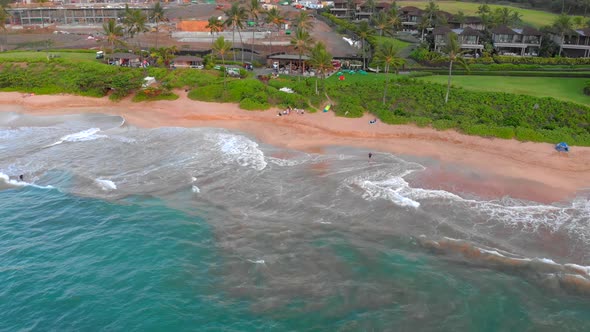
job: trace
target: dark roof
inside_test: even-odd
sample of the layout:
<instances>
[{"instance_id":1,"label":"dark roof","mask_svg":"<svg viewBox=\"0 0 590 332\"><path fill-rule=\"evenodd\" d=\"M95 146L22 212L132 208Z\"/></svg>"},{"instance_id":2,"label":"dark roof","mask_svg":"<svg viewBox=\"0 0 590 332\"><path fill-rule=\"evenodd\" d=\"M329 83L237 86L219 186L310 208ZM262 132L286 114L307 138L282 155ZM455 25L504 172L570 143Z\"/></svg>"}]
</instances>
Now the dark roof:
<instances>
[{"instance_id":1,"label":"dark roof","mask_svg":"<svg viewBox=\"0 0 590 332\"><path fill-rule=\"evenodd\" d=\"M110 55L107 55L107 58L116 59L139 59L139 56L134 54L128 53L114 53Z\"/></svg>"},{"instance_id":2,"label":"dark roof","mask_svg":"<svg viewBox=\"0 0 590 332\"><path fill-rule=\"evenodd\" d=\"M498 26L493 29L492 28L492 33L497 34L501 34L512 35L519 34L506 26L502 25L500 26Z\"/></svg>"},{"instance_id":3,"label":"dark roof","mask_svg":"<svg viewBox=\"0 0 590 332\"><path fill-rule=\"evenodd\" d=\"M382 8L387 9L391 7L391 3L385 2L380 2L376 4L376 8Z\"/></svg>"},{"instance_id":4,"label":"dark roof","mask_svg":"<svg viewBox=\"0 0 590 332\"><path fill-rule=\"evenodd\" d=\"M421 15L423 12L423 10L413 6L406 6L399 9L399 12L403 13Z\"/></svg>"},{"instance_id":5,"label":"dark roof","mask_svg":"<svg viewBox=\"0 0 590 332\"><path fill-rule=\"evenodd\" d=\"M438 17L443 16L448 20L452 18L454 16L450 13L445 11L440 11L440 9L437 13Z\"/></svg>"},{"instance_id":6,"label":"dark roof","mask_svg":"<svg viewBox=\"0 0 590 332\"><path fill-rule=\"evenodd\" d=\"M173 59L173 61L177 61L198 62L202 62L203 60L202 58L194 56L188 56L181 55L183 56L178 56Z\"/></svg>"},{"instance_id":7,"label":"dark roof","mask_svg":"<svg viewBox=\"0 0 590 332\"><path fill-rule=\"evenodd\" d=\"M465 27L461 33L460 34L460 35L465 36L480 36L480 32L470 27Z\"/></svg>"},{"instance_id":8,"label":"dark roof","mask_svg":"<svg viewBox=\"0 0 590 332\"><path fill-rule=\"evenodd\" d=\"M534 28L528 26L524 26L526 27L523 27L522 32L523 35L532 36L541 36L542 34L540 31Z\"/></svg>"},{"instance_id":9,"label":"dark roof","mask_svg":"<svg viewBox=\"0 0 590 332\"><path fill-rule=\"evenodd\" d=\"M439 26L433 29L433 35L445 35L453 31L448 27L446 26Z\"/></svg>"},{"instance_id":10,"label":"dark roof","mask_svg":"<svg viewBox=\"0 0 590 332\"><path fill-rule=\"evenodd\" d=\"M283 60L297 60L297 62L300 58L299 55L295 54L281 54L277 55L274 55L268 56L268 59ZM303 55L301 56L301 60L307 60L311 59L307 56Z\"/></svg>"}]
</instances>

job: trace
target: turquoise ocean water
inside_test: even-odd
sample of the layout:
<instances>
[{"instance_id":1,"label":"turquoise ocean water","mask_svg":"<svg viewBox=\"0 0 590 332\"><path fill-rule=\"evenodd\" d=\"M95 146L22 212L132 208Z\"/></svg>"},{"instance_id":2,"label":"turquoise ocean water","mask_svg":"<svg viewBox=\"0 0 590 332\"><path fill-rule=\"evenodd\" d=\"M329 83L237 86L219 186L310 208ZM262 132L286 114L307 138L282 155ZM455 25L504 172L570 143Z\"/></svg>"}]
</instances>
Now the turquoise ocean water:
<instances>
[{"instance_id":1,"label":"turquoise ocean water","mask_svg":"<svg viewBox=\"0 0 590 332\"><path fill-rule=\"evenodd\" d=\"M337 148L320 157L261 145L240 134L214 129L193 130L176 128L145 130L122 126L117 119L98 116L36 119L14 115L0 127L0 268L0 331L558 331L590 331L590 295L584 285L570 281L585 280L588 261L586 234L589 224L587 199L583 198L548 206L506 199L490 202L467 199L448 193L411 188L403 179L422 168L419 164L377 152L374 164L367 165L364 153L348 148ZM14 180L22 173L25 181Z\"/></svg>"}]
</instances>

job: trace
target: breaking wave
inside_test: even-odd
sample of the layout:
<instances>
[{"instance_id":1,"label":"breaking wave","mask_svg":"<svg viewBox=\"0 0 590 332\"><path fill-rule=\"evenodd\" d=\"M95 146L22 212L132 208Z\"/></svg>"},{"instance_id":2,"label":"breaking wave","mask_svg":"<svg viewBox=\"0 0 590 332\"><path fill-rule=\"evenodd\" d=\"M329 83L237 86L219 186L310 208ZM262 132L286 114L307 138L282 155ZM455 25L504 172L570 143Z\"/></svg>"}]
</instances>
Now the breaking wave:
<instances>
[{"instance_id":1,"label":"breaking wave","mask_svg":"<svg viewBox=\"0 0 590 332\"><path fill-rule=\"evenodd\" d=\"M235 163L241 166L252 168L259 171L264 169L267 165L263 152L258 147L257 143L243 136L232 134L221 133L206 137L215 144L219 150L219 151L223 153L226 159L226 162Z\"/></svg>"},{"instance_id":2,"label":"breaking wave","mask_svg":"<svg viewBox=\"0 0 590 332\"><path fill-rule=\"evenodd\" d=\"M49 147L61 144L65 142L77 142L88 141L97 139L107 137L106 135L97 135L97 133L101 131L99 128L91 128L86 130L85 130L71 134L61 137L59 141L49 145L46 147Z\"/></svg>"}]
</instances>

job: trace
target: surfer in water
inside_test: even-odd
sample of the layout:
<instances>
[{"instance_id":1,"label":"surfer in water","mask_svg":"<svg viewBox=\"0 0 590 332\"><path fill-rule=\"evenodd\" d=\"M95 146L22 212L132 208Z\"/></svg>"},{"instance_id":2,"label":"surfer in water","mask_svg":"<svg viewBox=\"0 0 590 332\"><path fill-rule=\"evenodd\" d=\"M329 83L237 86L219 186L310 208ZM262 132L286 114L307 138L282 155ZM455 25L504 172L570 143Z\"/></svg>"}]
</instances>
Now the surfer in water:
<instances>
[{"instance_id":1,"label":"surfer in water","mask_svg":"<svg viewBox=\"0 0 590 332\"><path fill-rule=\"evenodd\" d=\"M20 174L22 175L19 175L19 179L22 183L24 180L24 175Z\"/></svg>"},{"instance_id":2,"label":"surfer in water","mask_svg":"<svg viewBox=\"0 0 590 332\"><path fill-rule=\"evenodd\" d=\"M368 157L369 161L370 161L373 155L370 151L368 154Z\"/></svg>"}]
</instances>

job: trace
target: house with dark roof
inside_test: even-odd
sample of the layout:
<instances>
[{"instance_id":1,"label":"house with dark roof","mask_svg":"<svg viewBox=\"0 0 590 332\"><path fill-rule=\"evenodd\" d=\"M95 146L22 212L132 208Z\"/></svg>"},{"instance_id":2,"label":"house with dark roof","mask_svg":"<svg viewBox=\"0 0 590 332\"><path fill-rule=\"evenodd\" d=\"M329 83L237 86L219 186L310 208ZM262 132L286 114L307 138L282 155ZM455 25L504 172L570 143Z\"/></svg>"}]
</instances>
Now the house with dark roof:
<instances>
[{"instance_id":1,"label":"house with dark roof","mask_svg":"<svg viewBox=\"0 0 590 332\"><path fill-rule=\"evenodd\" d=\"M460 19L455 15L448 20L449 26L456 29L463 29L469 27L475 30L481 31L485 30L485 26L481 18L477 16L467 16Z\"/></svg>"},{"instance_id":2,"label":"house with dark roof","mask_svg":"<svg viewBox=\"0 0 590 332\"><path fill-rule=\"evenodd\" d=\"M511 28L504 26L498 26L492 30L492 39L494 48L500 55L519 56L538 56L542 39L542 33L537 29L530 27L525 27L521 29Z\"/></svg>"},{"instance_id":3,"label":"house with dark roof","mask_svg":"<svg viewBox=\"0 0 590 332\"><path fill-rule=\"evenodd\" d=\"M330 13L336 17L350 19L354 17L355 12L354 8L350 8L347 0L334 0L333 6L330 9Z\"/></svg>"},{"instance_id":4,"label":"house with dark roof","mask_svg":"<svg viewBox=\"0 0 590 332\"><path fill-rule=\"evenodd\" d=\"M417 26L419 23L424 12L423 10L413 6L406 6L399 9L398 11L400 18L402 29L406 31L413 31L417 30Z\"/></svg>"},{"instance_id":5,"label":"house with dark roof","mask_svg":"<svg viewBox=\"0 0 590 332\"><path fill-rule=\"evenodd\" d=\"M559 35L554 35L553 39L562 49L562 56L573 57L590 57L590 28L583 29L572 30L565 34L564 34L563 38Z\"/></svg>"},{"instance_id":6,"label":"house with dark roof","mask_svg":"<svg viewBox=\"0 0 590 332\"><path fill-rule=\"evenodd\" d=\"M448 37L450 33L456 33L458 41L462 50L467 52L471 51L475 52L483 50L484 45L480 43L480 39L481 35L480 32L467 26L465 29L452 29L446 26L439 26L434 29L433 32L435 47L435 51L442 52L447 43Z\"/></svg>"},{"instance_id":7,"label":"house with dark roof","mask_svg":"<svg viewBox=\"0 0 590 332\"><path fill-rule=\"evenodd\" d=\"M387 11L390 9L391 5L390 3L384 2L380 2L375 4L373 9L369 7L367 2L365 2L358 6L355 15L357 20L367 19L371 19L373 15L381 11Z\"/></svg>"},{"instance_id":8,"label":"house with dark roof","mask_svg":"<svg viewBox=\"0 0 590 332\"><path fill-rule=\"evenodd\" d=\"M194 56L184 55L179 55L174 58L172 63L172 67L175 68L195 68L202 69L203 67L203 58L198 57Z\"/></svg>"}]
</instances>

